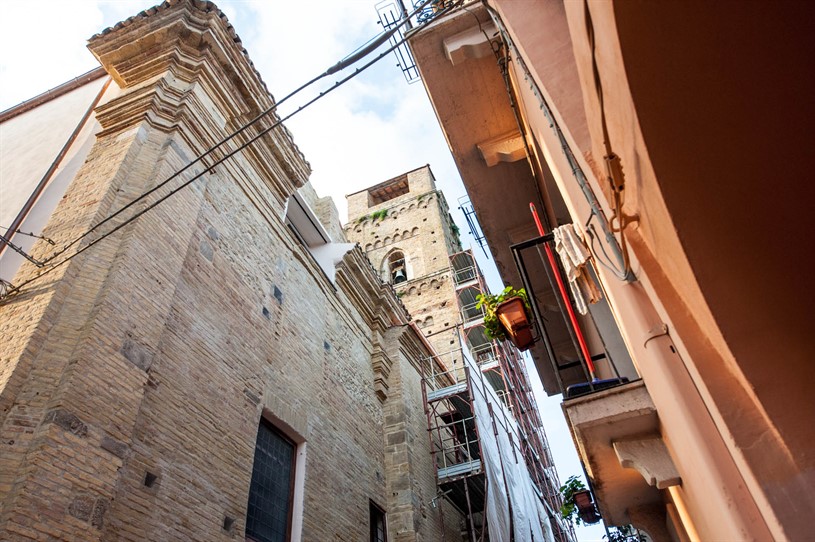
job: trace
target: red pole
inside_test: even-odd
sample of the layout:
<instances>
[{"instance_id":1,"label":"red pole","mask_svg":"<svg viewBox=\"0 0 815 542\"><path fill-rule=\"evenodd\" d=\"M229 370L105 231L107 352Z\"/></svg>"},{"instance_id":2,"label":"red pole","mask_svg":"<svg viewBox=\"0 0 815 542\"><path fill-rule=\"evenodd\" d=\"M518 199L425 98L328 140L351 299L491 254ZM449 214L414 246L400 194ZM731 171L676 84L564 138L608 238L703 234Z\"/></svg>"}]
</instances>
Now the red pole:
<instances>
[{"instance_id":1,"label":"red pole","mask_svg":"<svg viewBox=\"0 0 815 542\"><path fill-rule=\"evenodd\" d=\"M584 337L560 273L553 253L548 243L544 245L550 266L552 270L556 280L560 294L566 307L568 315L576 336L581 351L586 363L592 381L597 380L595 372L595 368ZM540 236L544 236L545 232L535 207L534 203L530 203L530 208Z\"/></svg>"}]
</instances>

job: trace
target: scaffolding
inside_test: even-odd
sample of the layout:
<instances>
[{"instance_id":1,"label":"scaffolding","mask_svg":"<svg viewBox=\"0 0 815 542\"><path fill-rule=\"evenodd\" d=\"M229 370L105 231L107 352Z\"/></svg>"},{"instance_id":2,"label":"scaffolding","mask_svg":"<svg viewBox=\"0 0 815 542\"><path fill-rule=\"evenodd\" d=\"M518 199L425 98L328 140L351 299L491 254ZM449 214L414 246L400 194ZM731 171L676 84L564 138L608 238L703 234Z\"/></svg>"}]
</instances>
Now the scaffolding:
<instances>
[{"instance_id":1,"label":"scaffolding","mask_svg":"<svg viewBox=\"0 0 815 542\"><path fill-rule=\"evenodd\" d=\"M560 485L521 353L510 344L491 340L485 335L482 312L475 308L477 294L485 292L484 279L470 250L450 256L452 273L461 315L459 348L439 356L441 363L424 365L430 368L423 376L423 388L431 447L440 494L466 517L464 531L471 542L509 540L521 540L520 536L530 536L560 542L573 542L575 538L572 527L560 518ZM519 525L518 518L538 518L527 526Z\"/></svg>"},{"instance_id":2,"label":"scaffolding","mask_svg":"<svg viewBox=\"0 0 815 542\"><path fill-rule=\"evenodd\" d=\"M461 351L455 350L449 353L449 365L446 361L439 367L429 364L430 372L424 375L422 387L425 401L431 445L431 453L435 469L439 495L453 505L467 521L464 526L469 542L485 540L484 519L486 487L486 478L474 412L472 388L468 383L470 378L470 369L468 365L461 366Z\"/></svg>"}]
</instances>

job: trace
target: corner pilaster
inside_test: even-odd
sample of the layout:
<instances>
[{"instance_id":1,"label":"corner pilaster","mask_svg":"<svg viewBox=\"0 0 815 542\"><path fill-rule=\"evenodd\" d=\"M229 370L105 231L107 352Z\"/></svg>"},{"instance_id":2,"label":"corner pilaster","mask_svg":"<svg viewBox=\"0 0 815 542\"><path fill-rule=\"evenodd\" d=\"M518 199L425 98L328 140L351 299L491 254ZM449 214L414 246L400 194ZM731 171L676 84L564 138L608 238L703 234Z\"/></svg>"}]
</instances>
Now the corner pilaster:
<instances>
[{"instance_id":1,"label":"corner pilaster","mask_svg":"<svg viewBox=\"0 0 815 542\"><path fill-rule=\"evenodd\" d=\"M123 509L123 491L144 491L138 496L148 502L154 495L142 488L149 452L139 449L135 434L146 400L163 385L154 375L162 362L159 344L167 332L175 294L187 257L202 257L194 240L205 193L190 186L54 271L0 308L0 331L14 340L0 344L0 357L14 361L14 391L2 390L9 412L0 428L4 436L25 421L25 433L0 441L0 526L27 539L61 538L90 541L117 538L117 517L138 512ZM46 228L51 238L66 244L176 171L225 135L236 122L271 106L273 102L227 21L212 3L193 0L170 0L91 38L89 46L119 87L119 92L95 111L102 130ZM239 182L265 184L264 199L269 192L281 202L306 181L310 169L282 126L236 157L238 166L229 164L215 172L218 182L236 182L237 173L246 175ZM29 266L20 272L32 276L37 271ZM210 172L200 182L209 182Z\"/></svg>"}]
</instances>

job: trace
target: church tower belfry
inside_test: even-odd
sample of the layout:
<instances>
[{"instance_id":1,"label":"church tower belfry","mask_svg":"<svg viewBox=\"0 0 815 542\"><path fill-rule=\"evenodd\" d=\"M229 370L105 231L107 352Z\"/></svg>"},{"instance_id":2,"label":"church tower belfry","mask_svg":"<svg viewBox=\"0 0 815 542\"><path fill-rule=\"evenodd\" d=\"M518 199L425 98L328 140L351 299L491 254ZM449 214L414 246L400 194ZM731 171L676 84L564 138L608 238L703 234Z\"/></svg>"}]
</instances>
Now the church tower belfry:
<instances>
[{"instance_id":1,"label":"church tower belfry","mask_svg":"<svg viewBox=\"0 0 815 542\"><path fill-rule=\"evenodd\" d=\"M437 469L438 491L468 517L473 541L479 537L474 517L484 517L484 500L463 498L469 488L485 488L479 453L481 433L474 424L478 416L471 408L474 394L482 400L495 392L495 408L515 418L517 425L500 423L501 427L515 427L518 456L513 455L513 465L522 457L532 482L548 507L553 535L558 542L570 542L576 539L569 523L559 521L557 512L562 505L557 474L525 367L523 355L508 341L493 340L486 335L483 311L477 307L478 294L489 291L471 250L462 250L459 235L442 192L437 189L429 166L424 166L347 196L349 222L344 227L346 238L359 244L384 282L391 283L411 317L440 359L442 368L429 363L429 373L423 375L422 386L431 440L431 450Z\"/></svg>"},{"instance_id":2,"label":"church tower belfry","mask_svg":"<svg viewBox=\"0 0 815 542\"><path fill-rule=\"evenodd\" d=\"M450 267L450 256L461 251L459 233L442 192L437 189L430 167L426 165L366 189L347 196L348 222L345 226L345 234L350 241L359 243L384 282L391 283L418 327L441 356L459 348L456 326L461 319Z\"/></svg>"}]
</instances>

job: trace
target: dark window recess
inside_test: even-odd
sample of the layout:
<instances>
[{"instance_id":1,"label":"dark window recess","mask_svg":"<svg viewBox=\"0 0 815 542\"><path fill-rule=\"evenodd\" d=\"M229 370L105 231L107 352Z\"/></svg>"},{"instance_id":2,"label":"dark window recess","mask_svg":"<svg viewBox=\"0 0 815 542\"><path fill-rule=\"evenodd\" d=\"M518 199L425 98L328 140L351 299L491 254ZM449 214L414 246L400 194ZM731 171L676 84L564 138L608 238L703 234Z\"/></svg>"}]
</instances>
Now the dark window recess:
<instances>
[{"instance_id":1,"label":"dark window recess","mask_svg":"<svg viewBox=\"0 0 815 542\"><path fill-rule=\"evenodd\" d=\"M387 535L385 517L385 512L373 502L369 502L370 512L370 542L387 542Z\"/></svg>"},{"instance_id":2,"label":"dark window recess","mask_svg":"<svg viewBox=\"0 0 815 542\"><path fill-rule=\"evenodd\" d=\"M148 471L145 474L144 482L144 486L150 488L148 487L153 487L157 479L157 475L154 474Z\"/></svg>"},{"instance_id":3,"label":"dark window recess","mask_svg":"<svg viewBox=\"0 0 815 542\"><path fill-rule=\"evenodd\" d=\"M368 203L369 207L375 206L400 196L407 194L409 191L409 184L407 174L401 176L372 187L368 191Z\"/></svg>"},{"instance_id":4,"label":"dark window recess","mask_svg":"<svg viewBox=\"0 0 815 542\"><path fill-rule=\"evenodd\" d=\"M270 423L262 419L258 431L249 496L246 525L246 540L254 542L286 542L290 537L293 487L294 478L295 444L276 430Z\"/></svg>"}]
</instances>

